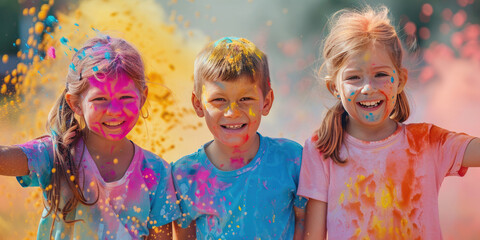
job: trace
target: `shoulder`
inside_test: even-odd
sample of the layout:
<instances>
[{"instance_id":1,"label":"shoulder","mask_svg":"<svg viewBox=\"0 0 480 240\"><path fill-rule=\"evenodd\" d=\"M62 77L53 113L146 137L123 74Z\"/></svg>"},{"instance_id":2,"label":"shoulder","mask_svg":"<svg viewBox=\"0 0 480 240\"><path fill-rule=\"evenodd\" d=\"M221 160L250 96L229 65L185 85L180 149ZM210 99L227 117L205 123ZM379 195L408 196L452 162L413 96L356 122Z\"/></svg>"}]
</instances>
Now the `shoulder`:
<instances>
[{"instance_id":1,"label":"shoulder","mask_svg":"<svg viewBox=\"0 0 480 240\"><path fill-rule=\"evenodd\" d=\"M269 147L281 151L302 151L302 146L298 143L292 140L284 138L272 138L264 136L263 138L265 142L267 142Z\"/></svg>"},{"instance_id":2,"label":"shoulder","mask_svg":"<svg viewBox=\"0 0 480 240\"><path fill-rule=\"evenodd\" d=\"M206 157L205 153L203 150L203 145L199 150L193 153L184 156L172 163L172 172L179 171L181 168L181 171L186 171L184 170L195 168L199 163L201 158L202 158Z\"/></svg>"},{"instance_id":3,"label":"shoulder","mask_svg":"<svg viewBox=\"0 0 480 240\"><path fill-rule=\"evenodd\" d=\"M142 148L138 147L143 154L142 165L142 169L144 169L148 168L153 170L156 172L162 172L166 170L170 171L170 164L159 156L149 151Z\"/></svg>"},{"instance_id":4,"label":"shoulder","mask_svg":"<svg viewBox=\"0 0 480 240\"><path fill-rule=\"evenodd\" d=\"M435 140L442 136L444 136L454 132L444 129L433 124L427 123L415 123L411 124L406 124L405 127L405 132L408 138L421 139L430 139Z\"/></svg>"},{"instance_id":5,"label":"shoulder","mask_svg":"<svg viewBox=\"0 0 480 240\"><path fill-rule=\"evenodd\" d=\"M43 136L29 141L25 143L17 145L27 156L27 158L40 158L40 155L44 156L42 155L53 157L53 144L52 139L51 137L47 135L48 136Z\"/></svg>"},{"instance_id":6,"label":"shoulder","mask_svg":"<svg viewBox=\"0 0 480 240\"><path fill-rule=\"evenodd\" d=\"M271 153L275 156L279 156L279 158L290 159L296 159L301 160L303 147L298 143L292 140L284 138L277 138L263 137L263 141L264 141L266 146L266 150L272 157Z\"/></svg>"}]
</instances>

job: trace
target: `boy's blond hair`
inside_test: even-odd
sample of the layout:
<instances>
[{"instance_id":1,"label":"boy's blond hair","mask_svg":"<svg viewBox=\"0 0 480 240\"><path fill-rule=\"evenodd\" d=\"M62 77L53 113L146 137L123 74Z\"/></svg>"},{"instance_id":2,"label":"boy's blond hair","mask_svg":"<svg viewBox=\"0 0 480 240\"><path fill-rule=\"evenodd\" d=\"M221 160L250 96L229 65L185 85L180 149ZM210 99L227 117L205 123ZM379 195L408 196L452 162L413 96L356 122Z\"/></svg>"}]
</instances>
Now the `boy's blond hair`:
<instances>
[{"instance_id":1,"label":"boy's blond hair","mask_svg":"<svg viewBox=\"0 0 480 240\"><path fill-rule=\"evenodd\" d=\"M198 54L194 64L194 91L197 96L201 96L203 81L233 81L243 75L249 76L252 82L257 82L262 90L263 97L265 97L271 89L267 56L251 42L245 38L225 37L209 44Z\"/></svg>"}]
</instances>

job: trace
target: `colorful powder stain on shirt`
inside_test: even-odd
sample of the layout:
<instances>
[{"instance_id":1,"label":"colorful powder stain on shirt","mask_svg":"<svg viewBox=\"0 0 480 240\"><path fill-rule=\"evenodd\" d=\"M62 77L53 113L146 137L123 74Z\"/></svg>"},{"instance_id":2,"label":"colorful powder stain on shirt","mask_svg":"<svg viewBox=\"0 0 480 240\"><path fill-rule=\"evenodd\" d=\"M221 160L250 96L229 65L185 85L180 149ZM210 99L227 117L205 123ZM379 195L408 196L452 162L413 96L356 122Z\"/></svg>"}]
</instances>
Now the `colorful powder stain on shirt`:
<instances>
[{"instance_id":1,"label":"colorful powder stain on shirt","mask_svg":"<svg viewBox=\"0 0 480 240\"><path fill-rule=\"evenodd\" d=\"M338 239L441 239L441 233L438 216L438 191L445 175L463 175L466 171L461 165L464 151L471 137L466 135L450 132L430 124L410 124L400 126L394 134L385 140L373 142L368 142L356 139L347 134L340 153L341 158L347 159L347 163L340 166L329 159L325 160L315 147L316 135L307 141L304 149L302 171L298 191L300 195L328 202L327 225L330 238Z\"/></svg>"}]
</instances>

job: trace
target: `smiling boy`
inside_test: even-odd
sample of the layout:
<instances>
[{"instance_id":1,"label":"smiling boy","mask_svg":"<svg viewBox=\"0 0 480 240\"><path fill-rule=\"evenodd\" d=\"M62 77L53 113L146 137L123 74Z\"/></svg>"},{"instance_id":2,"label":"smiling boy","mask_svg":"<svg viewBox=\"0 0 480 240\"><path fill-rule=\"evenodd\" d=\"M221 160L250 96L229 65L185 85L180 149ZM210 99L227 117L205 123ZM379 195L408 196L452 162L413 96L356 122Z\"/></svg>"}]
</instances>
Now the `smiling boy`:
<instances>
[{"instance_id":1,"label":"smiling boy","mask_svg":"<svg viewBox=\"0 0 480 240\"><path fill-rule=\"evenodd\" d=\"M173 164L172 172L183 216L178 222L177 233L179 239L194 239L195 235L199 239L301 239L303 235L303 222L306 200L296 195L300 169L302 148L298 143L285 139L275 139L262 136L257 131L262 117L269 114L274 98L270 83L267 56L247 39L229 37L210 43L196 58L194 70L194 90L192 94L192 103L197 115L204 118L214 140L207 143L196 152L182 158Z\"/></svg>"}]
</instances>

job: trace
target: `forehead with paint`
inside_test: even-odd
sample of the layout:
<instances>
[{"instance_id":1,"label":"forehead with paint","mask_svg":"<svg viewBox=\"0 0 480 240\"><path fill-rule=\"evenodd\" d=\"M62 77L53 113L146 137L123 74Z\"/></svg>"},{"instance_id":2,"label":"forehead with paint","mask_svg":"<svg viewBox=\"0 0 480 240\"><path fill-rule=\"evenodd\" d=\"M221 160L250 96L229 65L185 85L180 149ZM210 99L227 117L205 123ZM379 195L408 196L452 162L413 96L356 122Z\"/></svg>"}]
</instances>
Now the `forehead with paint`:
<instances>
[{"instance_id":1,"label":"forehead with paint","mask_svg":"<svg viewBox=\"0 0 480 240\"><path fill-rule=\"evenodd\" d=\"M390 49L379 43L375 43L361 49L352 51L345 57L345 61L337 74L337 79L340 79L344 77L345 72L354 71L364 71L368 74L372 74L376 70L381 68L385 70L389 70L395 72L398 68L392 58L392 53Z\"/></svg>"},{"instance_id":2,"label":"forehead with paint","mask_svg":"<svg viewBox=\"0 0 480 240\"><path fill-rule=\"evenodd\" d=\"M195 61L194 72L194 82L195 80L194 90L197 96L202 95L203 86L205 82L213 82L219 86L224 82L236 81L246 76L252 83L256 83L262 91L264 97L271 90L267 58L265 54L258 49L255 45L246 39L242 38L226 37L211 43L198 55Z\"/></svg>"},{"instance_id":3,"label":"forehead with paint","mask_svg":"<svg viewBox=\"0 0 480 240\"><path fill-rule=\"evenodd\" d=\"M85 86L91 83L88 81L82 81L93 77L97 80L106 78L104 77L109 75L109 79L116 78L122 74L127 76L134 82L134 86L141 92L146 88L143 62L139 53L134 47L124 40L107 36L103 36L89 39L80 50L75 49L76 53L72 60L67 78L67 86L75 88L77 91L69 91L74 94L85 89ZM82 84L84 87L77 88L78 84Z\"/></svg>"}]
</instances>

